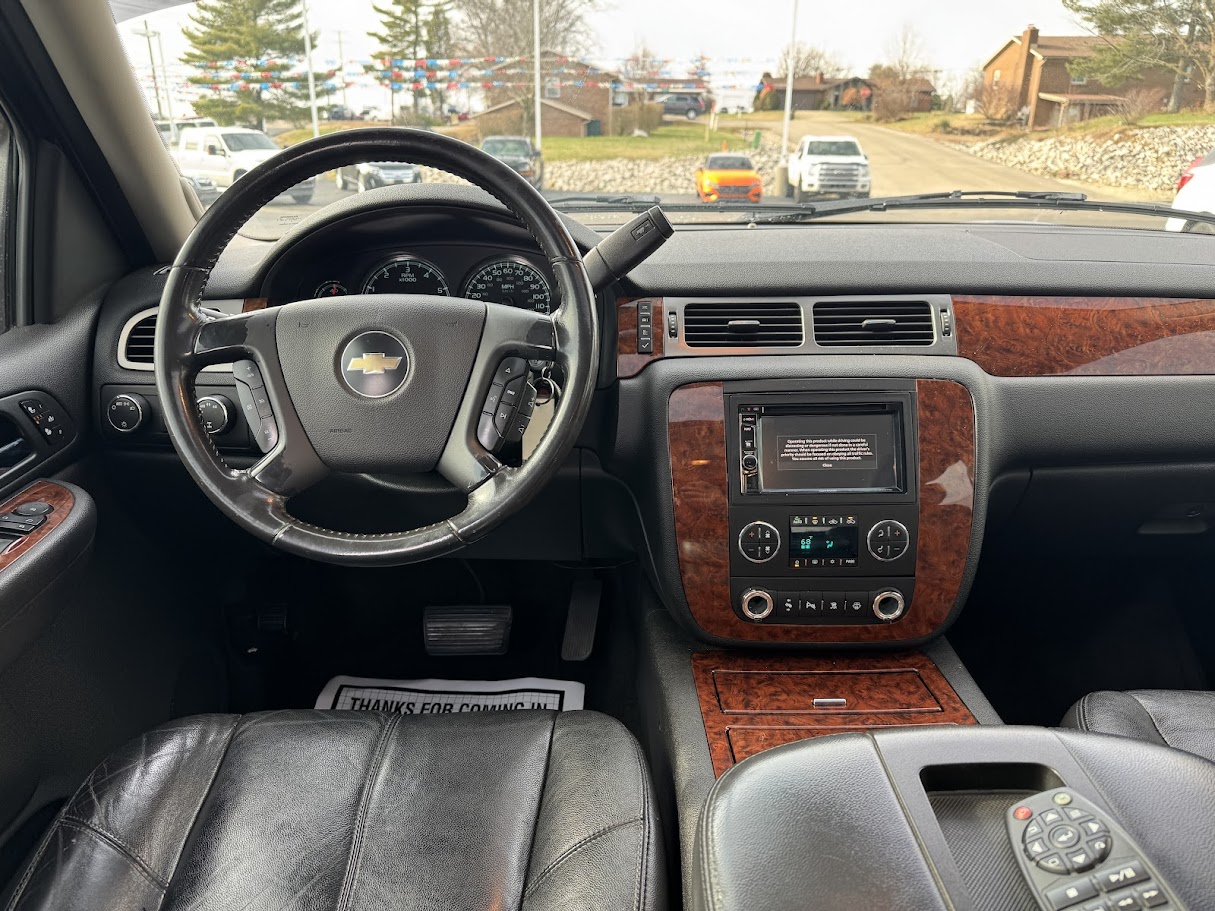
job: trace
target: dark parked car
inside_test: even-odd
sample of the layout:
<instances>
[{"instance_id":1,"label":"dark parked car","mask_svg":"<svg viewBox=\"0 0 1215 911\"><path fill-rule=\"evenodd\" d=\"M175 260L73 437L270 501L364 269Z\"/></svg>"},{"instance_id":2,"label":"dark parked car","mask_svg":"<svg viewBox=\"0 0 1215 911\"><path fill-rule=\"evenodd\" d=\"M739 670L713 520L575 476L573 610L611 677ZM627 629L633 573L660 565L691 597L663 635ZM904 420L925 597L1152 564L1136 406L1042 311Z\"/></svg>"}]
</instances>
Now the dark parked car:
<instances>
[{"instance_id":1,"label":"dark parked car","mask_svg":"<svg viewBox=\"0 0 1215 911\"><path fill-rule=\"evenodd\" d=\"M663 96L659 99L663 106L663 115L683 116L690 120L694 120L701 114L707 112L707 106L703 97L695 94L676 93Z\"/></svg>"},{"instance_id":2,"label":"dark parked car","mask_svg":"<svg viewBox=\"0 0 1215 911\"><path fill-rule=\"evenodd\" d=\"M543 162L541 151L535 148L527 137L515 136L490 136L483 141L481 149L490 155L506 163L527 180L535 189L542 189L543 181Z\"/></svg>"}]
</instances>

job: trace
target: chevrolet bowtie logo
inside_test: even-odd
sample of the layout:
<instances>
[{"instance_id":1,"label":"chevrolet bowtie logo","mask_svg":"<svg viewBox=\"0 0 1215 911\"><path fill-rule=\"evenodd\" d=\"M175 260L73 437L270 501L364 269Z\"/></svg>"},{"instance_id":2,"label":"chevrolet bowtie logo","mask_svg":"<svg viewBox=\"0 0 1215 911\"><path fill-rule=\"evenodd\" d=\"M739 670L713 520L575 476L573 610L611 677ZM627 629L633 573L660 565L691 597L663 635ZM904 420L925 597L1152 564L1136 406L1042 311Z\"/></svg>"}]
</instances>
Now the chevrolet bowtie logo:
<instances>
[{"instance_id":1,"label":"chevrolet bowtie logo","mask_svg":"<svg viewBox=\"0 0 1215 911\"><path fill-rule=\"evenodd\" d=\"M345 369L349 371L361 371L363 375L376 375L383 374L387 371L395 370L400 366L402 358L398 356L386 356L383 352L375 353L369 352L352 358Z\"/></svg>"}]
</instances>

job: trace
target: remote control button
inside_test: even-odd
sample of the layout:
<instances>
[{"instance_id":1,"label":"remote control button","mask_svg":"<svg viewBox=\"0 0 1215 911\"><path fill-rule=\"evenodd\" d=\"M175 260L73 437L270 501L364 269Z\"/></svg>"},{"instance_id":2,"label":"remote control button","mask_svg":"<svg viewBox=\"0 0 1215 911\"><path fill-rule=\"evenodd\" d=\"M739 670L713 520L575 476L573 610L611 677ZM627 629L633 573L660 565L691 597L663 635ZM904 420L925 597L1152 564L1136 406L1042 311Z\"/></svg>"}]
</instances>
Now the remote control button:
<instances>
[{"instance_id":1,"label":"remote control button","mask_svg":"<svg viewBox=\"0 0 1215 911\"><path fill-rule=\"evenodd\" d=\"M1065 792L1059 792L1054 795L1052 799L1055 804L1061 806L1069 805L1072 801L1071 795Z\"/></svg>"},{"instance_id":2,"label":"remote control button","mask_svg":"<svg viewBox=\"0 0 1215 911\"><path fill-rule=\"evenodd\" d=\"M1051 830L1048 837L1052 845L1061 848L1070 848L1078 844L1081 838L1081 833L1076 827L1069 825L1060 825Z\"/></svg>"},{"instance_id":3,"label":"remote control button","mask_svg":"<svg viewBox=\"0 0 1215 911\"><path fill-rule=\"evenodd\" d=\"M1149 882L1138 890L1139 897L1143 905L1147 908L1153 908L1166 904L1168 900L1162 889Z\"/></svg>"},{"instance_id":4,"label":"remote control button","mask_svg":"<svg viewBox=\"0 0 1215 911\"><path fill-rule=\"evenodd\" d=\"M1056 809L1050 809L1039 815L1038 819L1043 825L1048 827L1061 823L1064 819L1061 811Z\"/></svg>"},{"instance_id":5,"label":"remote control button","mask_svg":"<svg viewBox=\"0 0 1215 911\"><path fill-rule=\"evenodd\" d=\"M1025 841L1041 836L1044 830L1041 824L1036 820L1029 823L1026 827L1023 836Z\"/></svg>"},{"instance_id":6,"label":"remote control button","mask_svg":"<svg viewBox=\"0 0 1215 911\"><path fill-rule=\"evenodd\" d=\"M1037 859L1037 863L1040 868L1052 873L1061 874L1067 874L1067 866L1066 862L1060 854L1055 853L1051 853Z\"/></svg>"},{"instance_id":7,"label":"remote control button","mask_svg":"<svg viewBox=\"0 0 1215 911\"><path fill-rule=\"evenodd\" d=\"M1120 893L1111 897L1109 900L1110 906L1117 911L1142 911L1143 907L1136 895L1132 893Z\"/></svg>"},{"instance_id":8,"label":"remote control button","mask_svg":"<svg viewBox=\"0 0 1215 911\"><path fill-rule=\"evenodd\" d=\"M1015 819L1023 821L1029 819L1032 815L1032 810L1026 806L1020 806L1015 809L1013 814Z\"/></svg>"},{"instance_id":9,"label":"remote control button","mask_svg":"<svg viewBox=\"0 0 1215 911\"><path fill-rule=\"evenodd\" d=\"M1132 859L1119 862L1111 868L1100 873L1097 877L1098 882L1102 889L1107 892L1122 888L1129 885L1143 881L1149 878L1141 862L1136 859Z\"/></svg>"},{"instance_id":10,"label":"remote control button","mask_svg":"<svg viewBox=\"0 0 1215 911\"><path fill-rule=\"evenodd\" d=\"M1064 813L1068 820L1075 822L1087 818L1088 815L1086 811L1077 807L1068 807L1064 809Z\"/></svg>"},{"instance_id":11,"label":"remote control button","mask_svg":"<svg viewBox=\"0 0 1215 911\"><path fill-rule=\"evenodd\" d=\"M1112 846L1112 838L1108 835L1104 835L1089 840L1085 845L1095 858L1097 863L1104 861L1109 854Z\"/></svg>"},{"instance_id":12,"label":"remote control button","mask_svg":"<svg viewBox=\"0 0 1215 911\"><path fill-rule=\"evenodd\" d=\"M1066 858L1073 872L1084 872L1095 866L1098 860L1095 854L1086 847L1067 853Z\"/></svg>"},{"instance_id":13,"label":"remote control button","mask_svg":"<svg viewBox=\"0 0 1215 911\"><path fill-rule=\"evenodd\" d=\"M1026 844L1026 851L1031 859L1035 859L1047 853L1050 849L1045 840L1041 838L1037 838L1032 840Z\"/></svg>"},{"instance_id":14,"label":"remote control button","mask_svg":"<svg viewBox=\"0 0 1215 911\"><path fill-rule=\"evenodd\" d=\"M1104 824L1098 820L1093 819L1083 821L1078 824L1080 828L1087 838L1108 833Z\"/></svg>"},{"instance_id":15,"label":"remote control button","mask_svg":"<svg viewBox=\"0 0 1215 911\"><path fill-rule=\"evenodd\" d=\"M1084 906L1080 911L1109 911L1109 906L1102 900Z\"/></svg>"},{"instance_id":16,"label":"remote control button","mask_svg":"<svg viewBox=\"0 0 1215 911\"><path fill-rule=\"evenodd\" d=\"M1065 908L1097 896L1098 892L1089 879L1085 878L1071 882L1045 892L1047 899L1055 911Z\"/></svg>"}]
</instances>

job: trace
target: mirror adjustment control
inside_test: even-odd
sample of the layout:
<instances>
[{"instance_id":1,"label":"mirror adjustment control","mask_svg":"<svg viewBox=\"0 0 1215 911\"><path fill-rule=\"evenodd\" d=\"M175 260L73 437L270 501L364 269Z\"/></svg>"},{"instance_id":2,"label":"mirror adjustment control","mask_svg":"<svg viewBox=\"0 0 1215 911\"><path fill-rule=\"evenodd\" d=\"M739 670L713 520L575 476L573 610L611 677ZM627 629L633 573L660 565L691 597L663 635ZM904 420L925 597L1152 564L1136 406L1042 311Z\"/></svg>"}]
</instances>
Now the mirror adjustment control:
<instances>
[{"instance_id":1,"label":"mirror adjustment control","mask_svg":"<svg viewBox=\"0 0 1215 911\"><path fill-rule=\"evenodd\" d=\"M1042 792L1014 803L1006 812L1006 823L1015 856L1041 907L1050 911L1101 909L1105 911L1141 911L1150 907L1178 911L1182 908L1124 830L1074 790L1066 787Z\"/></svg>"}]
</instances>

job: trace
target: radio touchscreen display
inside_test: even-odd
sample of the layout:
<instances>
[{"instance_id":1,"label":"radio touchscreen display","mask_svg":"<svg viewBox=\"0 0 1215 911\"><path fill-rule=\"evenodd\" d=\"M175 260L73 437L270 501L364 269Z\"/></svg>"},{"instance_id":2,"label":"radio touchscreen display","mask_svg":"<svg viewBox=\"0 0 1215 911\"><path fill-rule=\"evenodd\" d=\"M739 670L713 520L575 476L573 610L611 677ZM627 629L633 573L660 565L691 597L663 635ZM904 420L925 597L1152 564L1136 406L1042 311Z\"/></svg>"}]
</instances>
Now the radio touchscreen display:
<instances>
[{"instance_id":1,"label":"radio touchscreen display","mask_svg":"<svg viewBox=\"0 0 1215 911\"><path fill-rule=\"evenodd\" d=\"M903 478L900 410L894 408L849 412L833 410L819 413L781 414L763 413L758 422L759 487L763 493L821 492L903 492Z\"/></svg>"}]
</instances>

